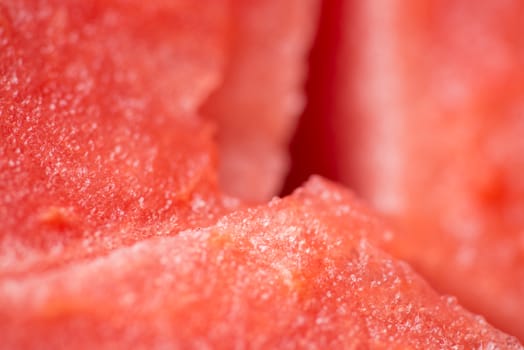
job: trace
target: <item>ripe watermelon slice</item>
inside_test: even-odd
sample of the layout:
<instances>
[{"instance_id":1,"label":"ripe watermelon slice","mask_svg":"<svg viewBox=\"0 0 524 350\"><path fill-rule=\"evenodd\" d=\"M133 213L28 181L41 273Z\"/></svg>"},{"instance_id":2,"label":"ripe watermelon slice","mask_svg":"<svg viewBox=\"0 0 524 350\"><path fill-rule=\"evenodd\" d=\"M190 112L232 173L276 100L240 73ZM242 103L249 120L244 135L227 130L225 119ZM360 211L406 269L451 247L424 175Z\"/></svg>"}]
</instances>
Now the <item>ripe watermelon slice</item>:
<instances>
[{"instance_id":1,"label":"ripe watermelon slice","mask_svg":"<svg viewBox=\"0 0 524 350\"><path fill-rule=\"evenodd\" d=\"M439 296L404 263L393 259L378 247L388 244L392 236L351 194L317 177L286 199L275 199L266 206L236 212L223 218L215 226L183 232L178 235L148 240L87 262L81 262L38 275L0 280L0 316L3 344L8 348L28 348L44 342L48 347L103 348L155 347L184 348L413 348L436 349L456 347L522 349L516 340L492 328L480 317L472 315L457 304L454 298ZM26 336L30 328L32 337Z\"/></svg>"},{"instance_id":2,"label":"ripe watermelon slice","mask_svg":"<svg viewBox=\"0 0 524 350\"><path fill-rule=\"evenodd\" d=\"M306 55L316 27L319 0L234 0L231 15L229 57L223 82L202 108L202 113L217 121L220 158L219 178L222 188L228 193L252 202L268 200L279 192L288 169L288 159L287 148L298 116L303 106L302 85L306 71Z\"/></svg>"},{"instance_id":3,"label":"ripe watermelon slice","mask_svg":"<svg viewBox=\"0 0 524 350\"><path fill-rule=\"evenodd\" d=\"M0 239L0 276L47 267L62 261L110 250L123 244L130 244L144 237L163 233L164 221L179 229L210 224L217 215L226 211L215 184L215 150L211 125L196 115L196 109L218 83L223 65L228 7L221 0L205 4L192 1L86 1L78 2L22 0L18 1L0 1L0 170L0 216L2 220Z\"/></svg>"},{"instance_id":4,"label":"ripe watermelon slice","mask_svg":"<svg viewBox=\"0 0 524 350\"><path fill-rule=\"evenodd\" d=\"M453 299L439 296L407 266L383 252L394 244L394 236L348 193L317 178L291 196L258 208L242 210L216 220L241 204L224 196L217 190L214 165L213 122L202 120L196 110L218 84L223 66L230 2L91 0L76 4L55 0L23 0L15 2L0 1L0 137L4 142L0 143L0 216L4 225L0 238L0 337L5 348L72 347L79 348L181 347L307 347L438 348L455 346L521 348L516 340L492 328L484 320L463 310ZM234 103L244 82L236 84L230 71L217 93L217 105ZM300 68L268 82L268 94L289 83L295 90ZM232 2L241 14L267 6L269 13L287 4ZM307 40L296 34L297 49L278 53L295 63ZM221 130L233 130L240 121L225 121L217 114ZM301 23L312 14L314 1L295 19ZM294 108L275 106L275 115L289 116ZM251 62L237 52L231 55L233 63ZM230 102L220 102L222 97L231 93ZM259 106L270 106L266 95ZM236 159L223 151L226 162ZM249 49L247 38L237 41Z\"/></svg>"},{"instance_id":5,"label":"ripe watermelon slice","mask_svg":"<svg viewBox=\"0 0 524 350\"><path fill-rule=\"evenodd\" d=\"M524 137L524 48L522 24L524 5L521 1L428 1L379 1L345 5L345 37L335 82L341 91L336 102L340 145L341 177L397 224L402 234L397 241L396 254L408 260L440 290L457 295L464 305L484 315L497 326L524 339L524 214Z\"/></svg>"}]
</instances>

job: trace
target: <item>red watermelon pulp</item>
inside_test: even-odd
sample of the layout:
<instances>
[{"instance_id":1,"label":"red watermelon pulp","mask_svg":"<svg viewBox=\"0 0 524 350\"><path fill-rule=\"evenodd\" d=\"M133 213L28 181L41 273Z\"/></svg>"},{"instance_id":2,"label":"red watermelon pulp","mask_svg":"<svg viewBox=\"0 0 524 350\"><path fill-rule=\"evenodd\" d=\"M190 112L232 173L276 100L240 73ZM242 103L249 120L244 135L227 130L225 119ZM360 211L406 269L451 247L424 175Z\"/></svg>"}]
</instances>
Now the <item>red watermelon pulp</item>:
<instances>
[{"instance_id":1,"label":"red watermelon pulp","mask_svg":"<svg viewBox=\"0 0 524 350\"><path fill-rule=\"evenodd\" d=\"M376 215L343 188L315 177L288 197L250 208L249 203L269 198L279 189L286 166L285 145L303 101L300 86L305 73L304 60L317 21L317 1L262 1L114 0L108 1L0 0L0 221L0 346L7 349L66 348L376 348L489 348L521 349L520 343L460 306L454 297L439 295L406 263L394 257L405 236L388 229Z\"/></svg>"}]
</instances>

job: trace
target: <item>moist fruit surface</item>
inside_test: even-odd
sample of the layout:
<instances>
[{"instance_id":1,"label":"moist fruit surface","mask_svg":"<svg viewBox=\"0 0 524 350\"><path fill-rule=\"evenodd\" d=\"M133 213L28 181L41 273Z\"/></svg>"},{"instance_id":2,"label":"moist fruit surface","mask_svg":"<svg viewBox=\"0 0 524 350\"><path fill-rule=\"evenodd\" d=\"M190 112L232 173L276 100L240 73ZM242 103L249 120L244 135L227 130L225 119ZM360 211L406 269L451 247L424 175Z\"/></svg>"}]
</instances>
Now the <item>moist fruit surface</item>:
<instances>
[{"instance_id":1,"label":"moist fruit surface","mask_svg":"<svg viewBox=\"0 0 524 350\"><path fill-rule=\"evenodd\" d=\"M472 315L459 306L454 298L439 296L406 264L392 258L381 250L393 238L391 233L349 193L317 177L289 197L273 200L267 205L232 213L208 228L186 231L174 236L151 239L87 262L81 262L35 276L1 280L0 285L0 320L15 319L4 328L3 344L8 347L33 347L44 339L46 346L93 348L131 347L212 348L309 348L438 349L455 347L521 349L517 341L488 325L481 317ZM26 329L31 329L32 337L27 337Z\"/></svg>"},{"instance_id":2,"label":"moist fruit surface","mask_svg":"<svg viewBox=\"0 0 524 350\"><path fill-rule=\"evenodd\" d=\"M425 1L383 1L344 5L345 30L335 81L339 89L332 102L336 104L337 131L340 143L338 157L341 178L397 225L399 234L394 255L406 259L439 290L457 295L462 303L503 329L524 337L524 197L524 137L524 80L523 3L519 1Z\"/></svg>"},{"instance_id":3,"label":"moist fruit surface","mask_svg":"<svg viewBox=\"0 0 524 350\"><path fill-rule=\"evenodd\" d=\"M180 229L208 224L224 209L215 184L215 149L212 139L212 126L196 115L196 108L217 84L224 60L227 8L223 2L196 3L192 1L79 1L75 2L23 0L0 2L0 176L0 216L3 222L0 237L0 275L21 272L30 268L44 268L60 261L108 250L153 235L162 234L164 222L172 223Z\"/></svg>"}]
</instances>

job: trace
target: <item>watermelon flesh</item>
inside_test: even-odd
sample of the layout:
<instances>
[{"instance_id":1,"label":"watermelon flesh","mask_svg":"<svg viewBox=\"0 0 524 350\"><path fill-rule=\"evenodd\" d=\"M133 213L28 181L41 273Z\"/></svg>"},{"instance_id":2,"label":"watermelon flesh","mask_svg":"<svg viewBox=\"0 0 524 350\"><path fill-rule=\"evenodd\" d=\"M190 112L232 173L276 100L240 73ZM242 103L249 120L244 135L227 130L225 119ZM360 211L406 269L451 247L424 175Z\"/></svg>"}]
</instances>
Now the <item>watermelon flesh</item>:
<instances>
[{"instance_id":1,"label":"watermelon flesh","mask_svg":"<svg viewBox=\"0 0 524 350\"><path fill-rule=\"evenodd\" d=\"M492 328L480 317L472 315L457 304L454 298L439 296L405 264L392 258L381 249L392 239L392 234L349 193L317 177L289 197L271 201L268 205L236 212L222 218L214 226L186 231L174 236L151 239L116 251L111 254L37 275L0 280L0 318L3 322L3 346L10 348L34 347L36 342L45 342L46 347L115 348L141 347L200 348L420 348L435 349L456 347L522 349L516 340ZM31 337L27 337L26 329L31 329Z\"/></svg>"},{"instance_id":2,"label":"watermelon flesh","mask_svg":"<svg viewBox=\"0 0 524 350\"><path fill-rule=\"evenodd\" d=\"M524 138L524 48L522 24L524 5L521 1L428 1L385 1L347 5L343 10L346 25L335 84L340 88L335 98L339 151L339 176L398 226L399 234L393 254L407 260L439 290L456 295L469 308L484 315L497 326L524 339L524 215Z\"/></svg>"},{"instance_id":3,"label":"watermelon flesh","mask_svg":"<svg viewBox=\"0 0 524 350\"><path fill-rule=\"evenodd\" d=\"M258 82L263 94L247 109L241 109L242 89L256 95L246 80L236 80L243 70L264 76L279 59L294 65L303 54L313 25L315 1L302 8L293 2L223 2L91 0L77 4L54 1L21 0L16 2L0 1L0 216L3 226L0 236L0 338L4 348L100 348L219 347L417 348L482 347L521 348L517 341L461 308L452 297L440 297L411 268L384 252L396 249L396 236L350 194L316 177L290 197L248 210L239 201L223 195L216 184L214 128L218 124L222 160L233 163L246 157L228 153L223 143L237 135L229 130L242 130L260 140L260 149L279 153L298 107L297 88L303 66ZM260 67L251 71L254 52L272 44L261 39L272 28L265 23L278 13L278 22L296 25L299 30L283 25L282 51L269 52ZM279 171L259 170L273 178L257 187L239 187L239 195L255 201L274 193ZM251 156L251 165L257 154L241 137L231 142ZM256 20L255 12L265 13L258 26L231 14L240 13ZM261 135L242 120L248 114L259 122ZM253 40L231 34L243 27ZM279 98L271 114L264 110ZM229 120L226 112L243 110ZM222 177L226 189L234 180ZM282 15L297 10L297 18Z\"/></svg>"},{"instance_id":4,"label":"watermelon flesh","mask_svg":"<svg viewBox=\"0 0 524 350\"><path fill-rule=\"evenodd\" d=\"M306 55L312 40L317 21L319 0L233 0L232 5L229 44L229 54L222 83L201 108L202 113L218 123L218 139L220 158L219 177L221 188L227 193L251 202L264 201L279 193L289 166L287 148L304 101L302 86L306 71Z\"/></svg>"},{"instance_id":5,"label":"watermelon flesh","mask_svg":"<svg viewBox=\"0 0 524 350\"><path fill-rule=\"evenodd\" d=\"M89 1L77 2L20 0L0 2L0 214L2 221L0 240L0 276L53 265L61 261L105 251L163 232L163 221L172 223L179 229L209 224L230 205L217 190L215 168L216 158L212 125L197 115L197 108L217 85L223 68L228 7L218 1L205 5L188 1L157 1L151 2ZM179 81L187 82L181 88Z\"/></svg>"}]
</instances>

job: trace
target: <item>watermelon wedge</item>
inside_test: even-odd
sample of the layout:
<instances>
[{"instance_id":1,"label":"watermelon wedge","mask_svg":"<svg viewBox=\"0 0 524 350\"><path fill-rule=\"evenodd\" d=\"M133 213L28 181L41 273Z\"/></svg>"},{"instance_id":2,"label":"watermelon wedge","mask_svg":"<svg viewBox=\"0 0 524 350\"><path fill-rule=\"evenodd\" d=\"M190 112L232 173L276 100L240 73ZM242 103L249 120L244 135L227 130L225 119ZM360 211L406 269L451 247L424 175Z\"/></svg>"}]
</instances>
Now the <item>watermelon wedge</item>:
<instances>
[{"instance_id":1,"label":"watermelon wedge","mask_svg":"<svg viewBox=\"0 0 524 350\"><path fill-rule=\"evenodd\" d=\"M298 116L302 109L304 102L302 87L306 72L306 56L316 28L319 0L233 0L232 5L229 44L229 53L223 81L202 107L203 114L217 121L220 158L219 178L221 186L227 193L252 202L264 201L279 193L289 166L287 150Z\"/></svg>"},{"instance_id":2,"label":"watermelon wedge","mask_svg":"<svg viewBox=\"0 0 524 350\"><path fill-rule=\"evenodd\" d=\"M331 102L336 106L336 130L339 142L338 164L340 177L396 224L400 230L394 254L407 260L439 290L456 295L469 308L484 315L497 326L524 339L524 185L524 137L524 48L522 20L524 13L524 4L519 1L425 1L384 1L343 4L344 37L334 81L339 90Z\"/></svg>"},{"instance_id":3,"label":"watermelon wedge","mask_svg":"<svg viewBox=\"0 0 524 350\"><path fill-rule=\"evenodd\" d=\"M392 258L379 248L388 244L393 237L351 194L316 177L290 197L271 201L268 205L233 213L207 228L186 231L174 236L151 239L113 252L108 255L33 276L0 280L0 316L3 344L7 348L32 348L43 343L50 348L255 348L349 348L398 349L484 348L522 349L517 340L490 327L482 318L471 314L458 305L454 298L439 296L404 263ZM27 337L27 329L31 329L31 337Z\"/></svg>"},{"instance_id":4,"label":"watermelon wedge","mask_svg":"<svg viewBox=\"0 0 524 350\"><path fill-rule=\"evenodd\" d=\"M213 126L198 116L196 109L218 83L223 65L228 7L219 0L204 4L191 1L87 1L77 2L23 0L19 1L0 1L0 191L0 216L2 220L0 239L0 276L47 267L62 261L107 251L152 235L162 234L165 221L180 229L210 224L218 214L225 212L223 197L217 192L215 169L216 157L213 139Z\"/></svg>"}]
</instances>

